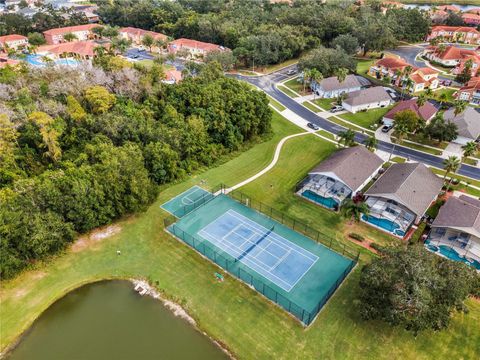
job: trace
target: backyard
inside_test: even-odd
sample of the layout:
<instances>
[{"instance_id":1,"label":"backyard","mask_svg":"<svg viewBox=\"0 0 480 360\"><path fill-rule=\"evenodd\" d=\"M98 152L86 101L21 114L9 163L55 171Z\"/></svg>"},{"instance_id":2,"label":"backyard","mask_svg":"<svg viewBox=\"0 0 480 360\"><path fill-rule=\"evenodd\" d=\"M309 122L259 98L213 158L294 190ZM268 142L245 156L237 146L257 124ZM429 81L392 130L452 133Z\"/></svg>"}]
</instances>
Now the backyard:
<instances>
[{"instance_id":1,"label":"backyard","mask_svg":"<svg viewBox=\"0 0 480 360\"><path fill-rule=\"evenodd\" d=\"M85 235L79 245L9 281L2 282L0 292L2 303L0 310L2 325L1 350L5 349L21 332L27 329L35 318L52 303L67 292L85 283L107 278L144 278L149 280L167 297L181 304L195 319L199 328L226 346L240 359L284 358L323 359L473 359L480 351L480 301L468 299L469 314L455 313L448 330L437 332L426 331L415 337L410 333L377 321L364 321L358 316L357 298L361 266L374 255L361 247L361 262L343 284L309 328L305 329L298 322L245 285L225 274L225 281L220 283L213 277L218 268L192 250L163 231L163 219L168 215L158 207L164 202L195 184L214 186L221 182L234 184L256 173L271 161L276 144L283 136L302 131L275 114L273 137L220 166L198 174L183 182L165 187L155 203L144 213L118 221L115 225L121 231L103 240L92 241ZM313 227L342 241L348 241L342 234L353 229L380 243L397 241L366 226L349 224L338 215L293 195L294 185L317 163L336 149L333 145L313 135L306 135L289 140L282 151L279 162L270 172L241 189L249 195L308 223Z\"/></svg>"}]
</instances>

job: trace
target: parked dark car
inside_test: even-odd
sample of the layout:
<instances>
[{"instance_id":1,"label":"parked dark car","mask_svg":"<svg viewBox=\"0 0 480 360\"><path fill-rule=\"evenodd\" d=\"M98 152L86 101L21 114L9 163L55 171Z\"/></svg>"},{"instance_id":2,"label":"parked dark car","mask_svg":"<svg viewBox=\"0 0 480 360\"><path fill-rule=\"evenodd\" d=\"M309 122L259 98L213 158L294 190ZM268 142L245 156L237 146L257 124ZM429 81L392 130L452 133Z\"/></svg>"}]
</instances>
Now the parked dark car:
<instances>
[{"instance_id":1,"label":"parked dark car","mask_svg":"<svg viewBox=\"0 0 480 360\"><path fill-rule=\"evenodd\" d=\"M307 126L312 129L314 130L318 130L320 129L318 125L317 127L317 125L312 123L308 123Z\"/></svg>"},{"instance_id":2,"label":"parked dark car","mask_svg":"<svg viewBox=\"0 0 480 360\"><path fill-rule=\"evenodd\" d=\"M393 128L393 125L384 125L381 129L382 132L387 133Z\"/></svg>"},{"instance_id":3,"label":"parked dark car","mask_svg":"<svg viewBox=\"0 0 480 360\"><path fill-rule=\"evenodd\" d=\"M291 69L287 71L287 75L295 75L297 73L296 69Z\"/></svg>"}]
</instances>

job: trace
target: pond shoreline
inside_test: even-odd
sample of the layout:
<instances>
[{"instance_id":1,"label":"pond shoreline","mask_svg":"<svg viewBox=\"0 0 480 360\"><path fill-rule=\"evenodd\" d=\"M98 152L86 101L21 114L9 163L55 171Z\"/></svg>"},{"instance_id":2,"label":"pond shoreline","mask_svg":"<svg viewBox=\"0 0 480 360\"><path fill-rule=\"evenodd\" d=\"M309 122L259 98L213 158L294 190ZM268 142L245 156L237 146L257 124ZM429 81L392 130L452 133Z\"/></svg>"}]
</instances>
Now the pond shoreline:
<instances>
[{"instance_id":1,"label":"pond shoreline","mask_svg":"<svg viewBox=\"0 0 480 360\"><path fill-rule=\"evenodd\" d=\"M168 310L172 312L174 316L182 318L184 320L197 331L206 336L209 340L232 360L236 359L232 352L223 344L218 341L198 326L198 325L194 318L179 304L169 299L166 295L162 293L154 286L149 284L146 280L124 277L104 277L96 279L91 279L74 285L63 292L57 297L47 306L35 316L31 320L29 324L23 329L21 331L10 344L6 346L4 350L0 352L0 359L4 359L8 355L17 347L32 328L36 320L42 316L46 310L72 292L84 286L102 282L118 280L123 281L129 281L132 285L132 292L137 284L139 284L148 290L148 296L160 301Z\"/></svg>"}]
</instances>

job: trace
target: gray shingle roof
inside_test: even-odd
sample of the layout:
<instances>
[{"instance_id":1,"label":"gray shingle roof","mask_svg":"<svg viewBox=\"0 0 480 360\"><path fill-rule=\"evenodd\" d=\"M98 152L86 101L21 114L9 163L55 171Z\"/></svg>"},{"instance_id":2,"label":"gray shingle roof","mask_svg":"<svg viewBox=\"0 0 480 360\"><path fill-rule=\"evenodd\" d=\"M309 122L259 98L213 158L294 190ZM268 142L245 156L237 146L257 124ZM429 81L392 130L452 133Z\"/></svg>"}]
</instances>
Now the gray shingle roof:
<instances>
[{"instance_id":1,"label":"gray shingle roof","mask_svg":"<svg viewBox=\"0 0 480 360\"><path fill-rule=\"evenodd\" d=\"M444 114L444 118L446 121L450 121L456 124L458 128L458 135L464 137L473 139L477 139L480 135L480 114L476 110L471 107L467 107L464 112L455 116L454 112L454 108L447 110Z\"/></svg>"},{"instance_id":2,"label":"gray shingle roof","mask_svg":"<svg viewBox=\"0 0 480 360\"><path fill-rule=\"evenodd\" d=\"M376 86L378 87L373 87L352 92L348 96L348 97L344 102L352 106L355 106L377 102L391 100L390 95L386 92L384 88L380 86Z\"/></svg>"},{"instance_id":3,"label":"gray shingle roof","mask_svg":"<svg viewBox=\"0 0 480 360\"><path fill-rule=\"evenodd\" d=\"M424 165L420 163L397 163L390 166L386 171L370 188L365 194L368 196L379 196L394 200L402 204L412 211L418 216L422 216L440 191L443 185L443 180L437 176L429 169Z\"/></svg>"},{"instance_id":4,"label":"gray shingle roof","mask_svg":"<svg viewBox=\"0 0 480 360\"><path fill-rule=\"evenodd\" d=\"M434 227L462 228L464 231L475 234L480 234L480 201L465 195L461 195L460 197L450 197L447 201L441 208L437 216L432 225Z\"/></svg>"},{"instance_id":5,"label":"gray shingle roof","mask_svg":"<svg viewBox=\"0 0 480 360\"><path fill-rule=\"evenodd\" d=\"M340 83L336 76L326 78L321 81L319 85L324 91L330 91L348 89L354 88L363 86L362 84L356 76L351 74L347 75L344 81Z\"/></svg>"},{"instance_id":6,"label":"gray shingle roof","mask_svg":"<svg viewBox=\"0 0 480 360\"><path fill-rule=\"evenodd\" d=\"M310 174L332 172L344 183L353 190L356 190L360 186L383 164L383 160L363 146L356 146L340 150L331 155L330 157L323 161L312 170Z\"/></svg>"}]
</instances>

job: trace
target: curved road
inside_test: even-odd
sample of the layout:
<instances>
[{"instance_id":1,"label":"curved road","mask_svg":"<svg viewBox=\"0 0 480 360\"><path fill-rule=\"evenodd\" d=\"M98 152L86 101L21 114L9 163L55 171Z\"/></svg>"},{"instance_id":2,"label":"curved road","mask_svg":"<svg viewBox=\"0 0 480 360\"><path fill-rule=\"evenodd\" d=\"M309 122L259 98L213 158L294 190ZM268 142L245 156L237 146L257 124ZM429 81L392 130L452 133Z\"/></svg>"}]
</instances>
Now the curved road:
<instances>
[{"instance_id":1,"label":"curved road","mask_svg":"<svg viewBox=\"0 0 480 360\"><path fill-rule=\"evenodd\" d=\"M260 88L270 96L295 113L307 121L316 124L321 128L335 134L345 130L344 128L321 117L300 104L276 88L275 83L282 81L289 77L286 73L290 68L293 68L297 65L292 65L269 75L255 77L238 75L234 77L248 82ZM396 145L393 154L397 155L432 166L443 169L443 158L398 145ZM472 166L463 164L458 172L459 174L480 180L480 169ZM390 143L378 140L377 148L386 152L391 152L394 145ZM360 133L356 133L355 141L361 143L368 137Z\"/></svg>"}]
</instances>

